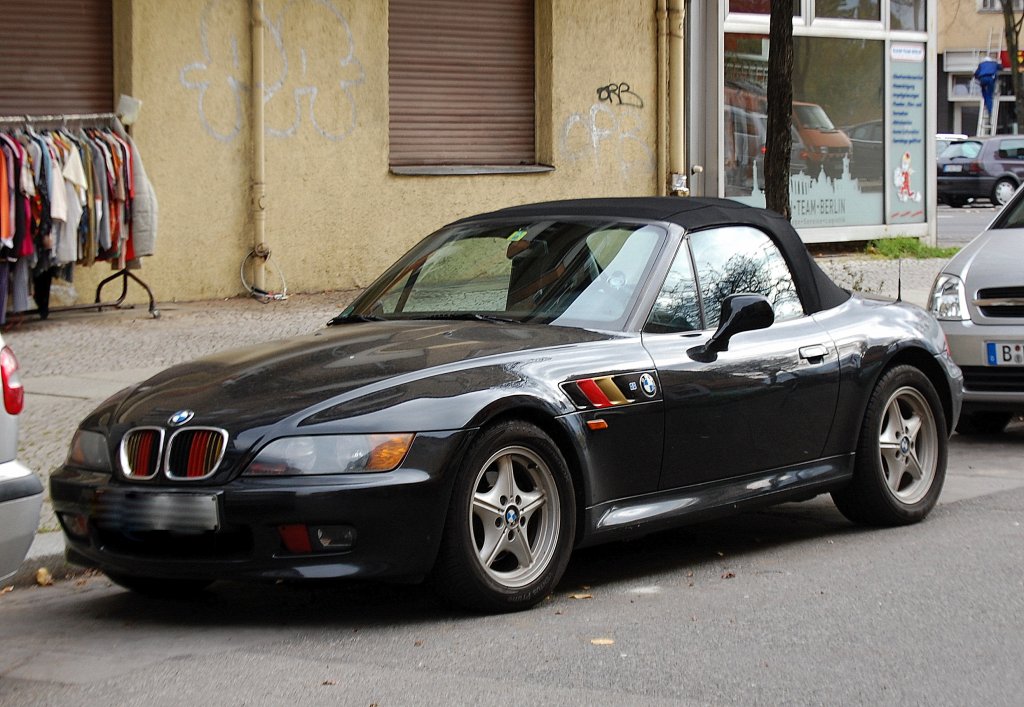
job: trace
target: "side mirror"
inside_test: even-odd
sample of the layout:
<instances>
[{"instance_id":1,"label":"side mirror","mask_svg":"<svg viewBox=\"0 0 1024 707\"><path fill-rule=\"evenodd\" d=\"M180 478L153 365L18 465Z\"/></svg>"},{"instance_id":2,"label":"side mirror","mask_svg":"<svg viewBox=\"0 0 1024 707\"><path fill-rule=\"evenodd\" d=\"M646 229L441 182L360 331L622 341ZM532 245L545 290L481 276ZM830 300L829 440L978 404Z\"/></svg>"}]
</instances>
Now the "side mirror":
<instances>
[{"instance_id":1,"label":"side mirror","mask_svg":"<svg viewBox=\"0 0 1024 707\"><path fill-rule=\"evenodd\" d=\"M718 352L727 350L730 339L739 333L770 327L774 322L774 310L765 296L754 294L734 294L726 297L722 302L719 327L705 345L690 348L687 353L694 360L705 362L714 361Z\"/></svg>"}]
</instances>

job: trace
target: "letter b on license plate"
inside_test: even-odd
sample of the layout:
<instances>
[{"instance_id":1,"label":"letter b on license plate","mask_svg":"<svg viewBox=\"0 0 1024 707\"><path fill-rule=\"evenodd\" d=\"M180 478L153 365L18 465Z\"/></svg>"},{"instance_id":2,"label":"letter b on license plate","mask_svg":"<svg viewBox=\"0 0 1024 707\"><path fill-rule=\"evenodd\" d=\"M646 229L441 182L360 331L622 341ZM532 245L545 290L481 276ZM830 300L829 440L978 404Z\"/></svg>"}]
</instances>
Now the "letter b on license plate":
<instances>
[{"instance_id":1,"label":"letter b on license plate","mask_svg":"<svg viewBox=\"0 0 1024 707\"><path fill-rule=\"evenodd\" d=\"M986 356L988 365L993 366L1024 366L1024 344L1018 343L996 342L986 342Z\"/></svg>"}]
</instances>

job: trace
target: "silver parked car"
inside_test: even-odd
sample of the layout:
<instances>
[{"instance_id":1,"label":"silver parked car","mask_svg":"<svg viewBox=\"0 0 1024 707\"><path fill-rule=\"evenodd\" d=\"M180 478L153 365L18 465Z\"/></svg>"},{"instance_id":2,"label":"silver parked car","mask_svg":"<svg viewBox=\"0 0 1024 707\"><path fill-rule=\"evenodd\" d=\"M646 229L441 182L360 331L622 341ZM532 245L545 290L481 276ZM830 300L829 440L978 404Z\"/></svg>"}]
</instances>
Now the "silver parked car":
<instances>
[{"instance_id":1,"label":"silver parked car","mask_svg":"<svg viewBox=\"0 0 1024 707\"><path fill-rule=\"evenodd\" d=\"M1014 414L1024 413L1024 190L1016 194L986 230L947 263L934 282L930 311L939 319L947 338L952 357L964 372L964 407L956 430L962 434L993 434L1001 432Z\"/></svg>"},{"instance_id":2,"label":"silver parked car","mask_svg":"<svg viewBox=\"0 0 1024 707\"><path fill-rule=\"evenodd\" d=\"M24 391L19 376L17 360L13 352L0 337L0 376L2 383L3 403L0 407L0 583L9 578L18 570L33 539L37 528L43 489L38 477L17 460L18 418L24 403Z\"/></svg>"}]
</instances>

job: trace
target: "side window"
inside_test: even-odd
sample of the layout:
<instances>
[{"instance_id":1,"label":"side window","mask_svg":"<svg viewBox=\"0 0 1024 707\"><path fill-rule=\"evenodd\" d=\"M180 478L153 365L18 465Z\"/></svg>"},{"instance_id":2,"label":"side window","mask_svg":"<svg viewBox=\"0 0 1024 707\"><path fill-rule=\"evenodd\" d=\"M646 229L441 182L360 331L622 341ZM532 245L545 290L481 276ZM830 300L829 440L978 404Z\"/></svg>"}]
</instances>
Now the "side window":
<instances>
[{"instance_id":1,"label":"side window","mask_svg":"<svg viewBox=\"0 0 1024 707\"><path fill-rule=\"evenodd\" d=\"M692 263L687 243L683 241L656 299L644 331L655 333L668 333L697 330L701 328L700 308Z\"/></svg>"},{"instance_id":2,"label":"side window","mask_svg":"<svg viewBox=\"0 0 1024 707\"><path fill-rule=\"evenodd\" d=\"M1024 158L1024 140L1018 139L1008 139L1000 141L997 155L999 159L1020 159Z\"/></svg>"},{"instance_id":3,"label":"side window","mask_svg":"<svg viewBox=\"0 0 1024 707\"><path fill-rule=\"evenodd\" d=\"M694 233L689 236L705 317L705 328L712 329L718 326L722 300L728 295L740 293L752 293L764 295L773 306L776 322L803 316L803 310L791 272L779 249L767 235L753 227L737 226L716 229Z\"/></svg>"}]
</instances>

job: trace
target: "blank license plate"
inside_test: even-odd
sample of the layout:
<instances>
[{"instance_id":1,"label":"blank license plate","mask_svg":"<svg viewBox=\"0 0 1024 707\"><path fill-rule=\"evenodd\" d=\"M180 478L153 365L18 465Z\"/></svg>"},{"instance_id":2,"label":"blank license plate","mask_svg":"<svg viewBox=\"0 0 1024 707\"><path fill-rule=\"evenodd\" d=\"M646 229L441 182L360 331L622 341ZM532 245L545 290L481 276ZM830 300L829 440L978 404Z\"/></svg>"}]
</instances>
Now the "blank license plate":
<instances>
[{"instance_id":1,"label":"blank license plate","mask_svg":"<svg viewBox=\"0 0 1024 707\"><path fill-rule=\"evenodd\" d=\"M988 365L993 366L1024 366L1024 344L1017 342L1012 343L1006 342L986 342L986 356Z\"/></svg>"},{"instance_id":2,"label":"blank license plate","mask_svg":"<svg viewBox=\"0 0 1024 707\"><path fill-rule=\"evenodd\" d=\"M165 493L109 490L97 494L95 512L97 521L101 526L114 527L130 531L152 531L157 530L187 532L215 531L220 527L218 502L215 494Z\"/></svg>"},{"instance_id":3,"label":"blank license plate","mask_svg":"<svg viewBox=\"0 0 1024 707\"><path fill-rule=\"evenodd\" d=\"M952 164L944 166L944 173L959 173L963 171L962 165L956 164Z\"/></svg>"}]
</instances>

